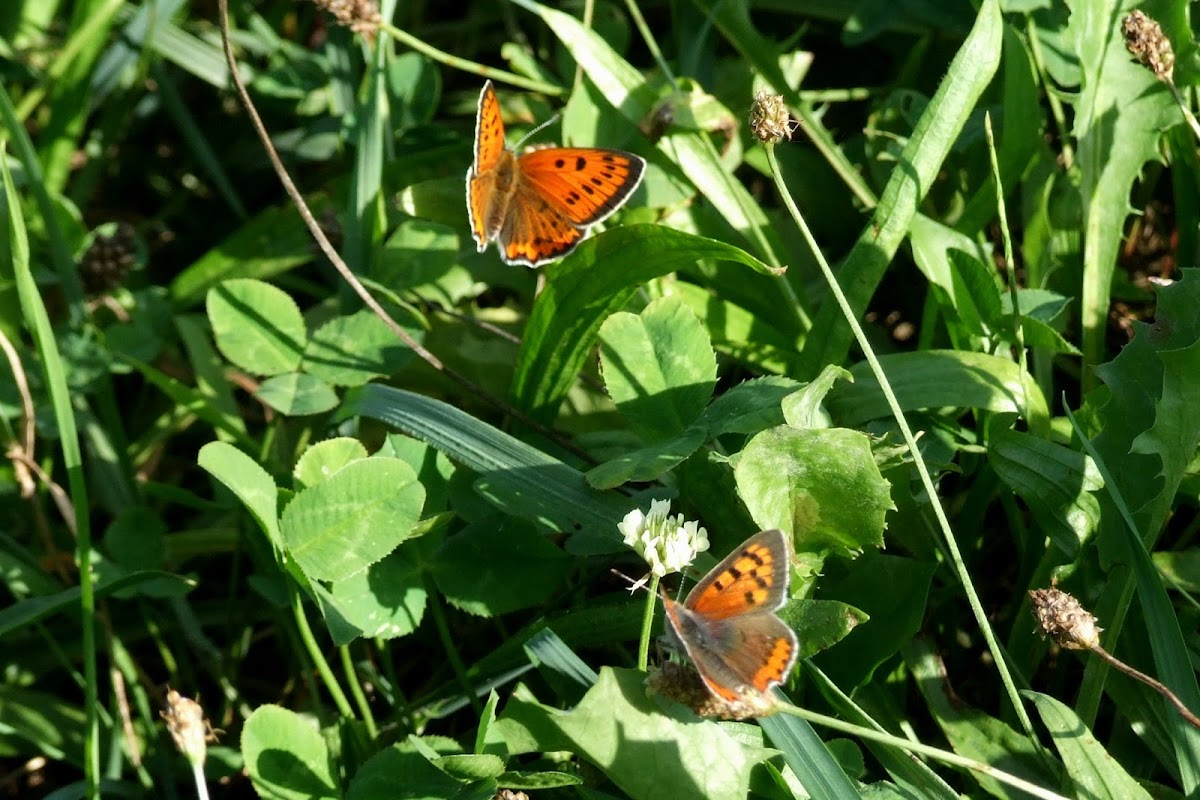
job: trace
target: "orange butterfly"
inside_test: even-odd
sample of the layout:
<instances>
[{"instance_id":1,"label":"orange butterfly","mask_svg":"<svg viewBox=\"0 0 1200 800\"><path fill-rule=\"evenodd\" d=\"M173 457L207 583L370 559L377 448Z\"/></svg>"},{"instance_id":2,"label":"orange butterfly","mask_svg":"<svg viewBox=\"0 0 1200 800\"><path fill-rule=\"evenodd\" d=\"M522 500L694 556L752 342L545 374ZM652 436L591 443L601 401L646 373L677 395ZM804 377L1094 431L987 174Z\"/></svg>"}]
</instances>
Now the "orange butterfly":
<instances>
[{"instance_id":1,"label":"orange butterfly","mask_svg":"<svg viewBox=\"0 0 1200 800\"><path fill-rule=\"evenodd\" d=\"M506 147L500 106L490 80L481 89L476 126L473 163L467 174L467 204L472 232L481 253L489 241L496 240L504 262L535 267L569 253L585 235L588 228L616 211L639 185L646 165L641 157L624 151L594 148L551 147L534 150L518 155Z\"/></svg>"},{"instance_id":2,"label":"orange butterfly","mask_svg":"<svg viewBox=\"0 0 1200 800\"><path fill-rule=\"evenodd\" d=\"M728 556L693 588L682 605L663 595L670 631L682 646L710 692L725 703L753 709L757 715L766 711L772 702L768 690L786 679L797 659L798 644L795 632L774 613L786 601L790 572L790 545L781 530L766 530L752 536Z\"/></svg>"}]
</instances>

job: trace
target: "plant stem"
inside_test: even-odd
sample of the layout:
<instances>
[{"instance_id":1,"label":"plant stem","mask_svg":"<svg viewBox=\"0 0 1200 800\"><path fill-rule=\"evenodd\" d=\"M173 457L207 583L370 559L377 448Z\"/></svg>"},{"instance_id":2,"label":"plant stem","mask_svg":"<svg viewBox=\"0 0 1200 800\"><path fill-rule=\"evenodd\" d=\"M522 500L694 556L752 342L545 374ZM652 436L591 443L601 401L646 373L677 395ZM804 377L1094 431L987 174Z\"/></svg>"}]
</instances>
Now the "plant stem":
<instances>
[{"instance_id":1,"label":"plant stem","mask_svg":"<svg viewBox=\"0 0 1200 800\"><path fill-rule=\"evenodd\" d=\"M638 669L644 673L647 669L650 638L656 604L657 602L660 577L652 573L647 591L647 599L643 617L643 622L638 654Z\"/></svg>"},{"instance_id":2,"label":"plant stem","mask_svg":"<svg viewBox=\"0 0 1200 800\"><path fill-rule=\"evenodd\" d=\"M378 733L378 729L366 697L364 693L348 646L344 645L339 648L341 664L349 686L350 691L359 710L359 714L364 723L367 734L371 739L375 739Z\"/></svg>"},{"instance_id":3,"label":"plant stem","mask_svg":"<svg viewBox=\"0 0 1200 800\"><path fill-rule=\"evenodd\" d=\"M998 215L1002 236L1005 261L1007 268L1007 280L1012 306L1012 314L1015 342L1018 349L1018 363L1022 373L1027 372L1027 356L1024 341L1022 321L1018 303L1016 267L1012 245L1011 235L1008 224L1002 183L990 114L985 115L985 131L993 177L996 186ZM1022 398L1022 406L1026 405L1025 384L1023 380L1021 384Z\"/></svg>"},{"instance_id":4,"label":"plant stem","mask_svg":"<svg viewBox=\"0 0 1200 800\"><path fill-rule=\"evenodd\" d=\"M1169 688L1159 681L1129 665L1107 652L1102 646L1096 645L1089 649L1112 666L1130 677L1142 682L1158 692L1174 706L1179 713L1187 722L1195 727L1200 729L1200 720Z\"/></svg>"},{"instance_id":5,"label":"plant stem","mask_svg":"<svg viewBox=\"0 0 1200 800\"><path fill-rule=\"evenodd\" d=\"M1062 166L1065 171L1070 171L1073 165L1074 155L1069 132L1066 123L1062 102L1050 84L1041 49L1036 27L1030 16L1026 28L1026 37L1037 73L1042 82L1044 91L1058 132Z\"/></svg>"},{"instance_id":6,"label":"plant stem","mask_svg":"<svg viewBox=\"0 0 1200 800\"><path fill-rule=\"evenodd\" d=\"M678 85L675 77L662 54L654 37L648 27L635 0L626 0L626 6L635 25L642 37L644 42L664 75L670 82L674 90L678 90Z\"/></svg>"},{"instance_id":7,"label":"plant stem","mask_svg":"<svg viewBox=\"0 0 1200 800\"><path fill-rule=\"evenodd\" d=\"M426 43L420 39L384 21L380 26L380 30L385 32L398 41L436 61L451 67L533 91L556 97L564 94L564 88L474 62L442 51Z\"/></svg>"},{"instance_id":8,"label":"plant stem","mask_svg":"<svg viewBox=\"0 0 1200 800\"><path fill-rule=\"evenodd\" d=\"M353 711L345 695L337 681L315 638L306 618L300 596L294 584L288 582L293 616L301 639L340 715L347 720L354 718Z\"/></svg>"},{"instance_id":9,"label":"plant stem","mask_svg":"<svg viewBox=\"0 0 1200 800\"><path fill-rule=\"evenodd\" d=\"M471 706L476 716L480 718L484 709L476 694L476 689L466 674L466 667L458 651L446 619L439 592L432 582L426 580L426 591L429 597L428 607L431 612L448 660L467 701Z\"/></svg>"},{"instance_id":10,"label":"plant stem","mask_svg":"<svg viewBox=\"0 0 1200 800\"><path fill-rule=\"evenodd\" d=\"M956 766L972 770L1045 800L1067 800L1064 796L1031 783L1014 775L997 769L988 764L964 757L954 753L869 728L859 726L785 703L778 705L778 712L787 714L851 735L896 747L905 751L922 755Z\"/></svg>"},{"instance_id":11,"label":"plant stem","mask_svg":"<svg viewBox=\"0 0 1200 800\"><path fill-rule=\"evenodd\" d=\"M962 585L970 606L991 653L1011 703L1025 731L1033 743L1038 741L1030 719L1021 701L1001 649L974 587L933 481L902 410L863 329L810 230L795 204L783 179L775 156L773 142L764 145L778 191L814 256L876 379L909 449L942 532L953 567Z\"/></svg>"}]
</instances>

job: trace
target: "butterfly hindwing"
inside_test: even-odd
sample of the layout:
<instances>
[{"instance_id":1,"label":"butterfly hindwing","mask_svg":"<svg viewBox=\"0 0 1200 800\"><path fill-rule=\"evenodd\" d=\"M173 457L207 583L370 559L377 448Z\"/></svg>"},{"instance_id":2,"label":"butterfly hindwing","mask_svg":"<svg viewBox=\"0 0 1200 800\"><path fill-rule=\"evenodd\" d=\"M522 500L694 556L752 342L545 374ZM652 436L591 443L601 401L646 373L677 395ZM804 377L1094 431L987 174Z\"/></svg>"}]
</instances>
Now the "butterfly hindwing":
<instances>
[{"instance_id":1,"label":"butterfly hindwing","mask_svg":"<svg viewBox=\"0 0 1200 800\"><path fill-rule=\"evenodd\" d=\"M772 612L764 611L722 620L708 619L668 600L666 606L672 631L710 690L729 702L751 690L764 694L773 686L786 680L796 660L798 648L796 634Z\"/></svg>"},{"instance_id":2,"label":"butterfly hindwing","mask_svg":"<svg viewBox=\"0 0 1200 800\"><path fill-rule=\"evenodd\" d=\"M584 236L585 231L576 227L562 214L545 200L535 195L526 187L520 187L510 206L498 238L504 259L511 264L523 264L532 267L564 255L572 250Z\"/></svg>"},{"instance_id":3,"label":"butterfly hindwing","mask_svg":"<svg viewBox=\"0 0 1200 800\"><path fill-rule=\"evenodd\" d=\"M786 600L790 569L789 559L790 544L780 530L767 530L752 536L708 574L689 594L685 602L686 607L711 619L724 619L743 614L775 610Z\"/></svg>"},{"instance_id":4,"label":"butterfly hindwing","mask_svg":"<svg viewBox=\"0 0 1200 800\"><path fill-rule=\"evenodd\" d=\"M640 157L623 151L591 148L545 148L525 153L518 157L517 164L521 181L552 202L577 226L589 226L604 219L618 209L639 184L644 173L645 163Z\"/></svg>"}]
</instances>

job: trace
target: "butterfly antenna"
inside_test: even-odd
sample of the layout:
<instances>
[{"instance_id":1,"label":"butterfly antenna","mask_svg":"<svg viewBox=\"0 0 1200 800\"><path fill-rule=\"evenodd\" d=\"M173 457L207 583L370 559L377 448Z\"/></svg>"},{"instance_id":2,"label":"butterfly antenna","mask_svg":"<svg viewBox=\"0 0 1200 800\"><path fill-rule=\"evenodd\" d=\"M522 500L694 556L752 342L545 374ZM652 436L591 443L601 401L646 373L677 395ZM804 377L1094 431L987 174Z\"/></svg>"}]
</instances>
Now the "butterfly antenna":
<instances>
[{"instance_id":1,"label":"butterfly antenna","mask_svg":"<svg viewBox=\"0 0 1200 800\"><path fill-rule=\"evenodd\" d=\"M639 579L633 579L613 567L610 572L626 581L629 585L631 595L640 589L645 591L649 578L648 574Z\"/></svg>"},{"instance_id":2,"label":"butterfly antenna","mask_svg":"<svg viewBox=\"0 0 1200 800\"><path fill-rule=\"evenodd\" d=\"M561 113L557 113L536 127L524 136L518 142L513 151L518 153L523 147L526 141L547 127L558 121L561 117Z\"/></svg>"}]
</instances>

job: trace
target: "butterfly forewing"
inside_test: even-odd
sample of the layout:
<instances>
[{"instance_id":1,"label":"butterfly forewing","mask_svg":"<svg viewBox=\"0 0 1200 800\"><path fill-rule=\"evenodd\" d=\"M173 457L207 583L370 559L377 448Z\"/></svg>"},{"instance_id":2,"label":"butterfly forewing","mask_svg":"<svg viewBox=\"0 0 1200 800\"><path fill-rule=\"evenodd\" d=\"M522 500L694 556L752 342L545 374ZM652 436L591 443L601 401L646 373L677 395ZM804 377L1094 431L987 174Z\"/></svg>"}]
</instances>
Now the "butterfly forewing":
<instances>
[{"instance_id":1,"label":"butterfly forewing","mask_svg":"<svg viewBox=\"0 0 1200 800\"><path fill-rule=\"evenodd\" d=\"M622 151L590 148L549 148L530 151L518 157L518 167L522 182L532 187L539 195L552 201L577 226L588 226L602 220L617 210L639 184L645 168L644 159Z\"/></svg>"},{"instance_id":2,"label":"butterfly forewing","mask_svg":"<svg viewBox=\"0 0 1200 800\"><path fill-rule=\"evenodd\" d=\"M485 83L480 96L476 123L473 173L477 176L494 168L505 148L505 135L500 105L490 80Z\"/></svg>"},{"instance_id":3,"label":"butterfly forewing","mask_svg":"<svg viewBox=\"0 0 1200 800\"><path fill-rule=\"evenodd\" d=\"M750 538L707 575L689 594L685 602L686 607L711 619L723 619L743 614L775 610L785 601L790 573L788 558L790 547L781 530L762 531Z\"/></svg>"}]
</instances>

